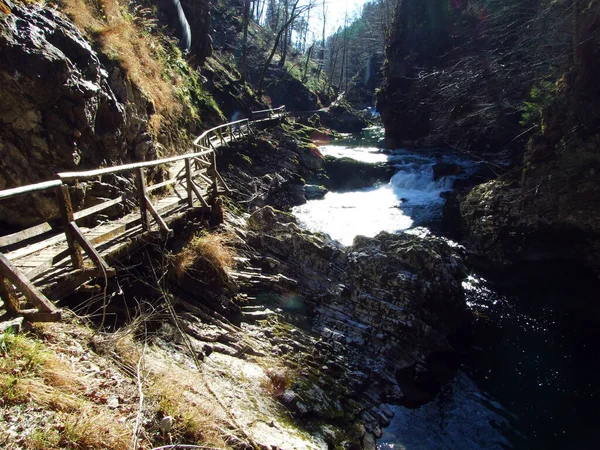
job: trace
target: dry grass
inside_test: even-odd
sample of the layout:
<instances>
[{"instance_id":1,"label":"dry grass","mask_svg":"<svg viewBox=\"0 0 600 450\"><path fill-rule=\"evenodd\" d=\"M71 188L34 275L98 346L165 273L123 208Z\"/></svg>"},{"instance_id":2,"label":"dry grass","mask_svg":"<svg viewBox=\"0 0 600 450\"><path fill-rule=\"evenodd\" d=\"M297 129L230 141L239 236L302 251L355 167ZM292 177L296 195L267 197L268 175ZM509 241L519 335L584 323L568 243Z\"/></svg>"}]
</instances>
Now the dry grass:
<instances>
[{"instance_id":1,"label":"dry grass","mask_svg":"<svg viewBox=\"0 0 600 450\"><path fill-rule=\"evenodd\" d=\"M124 13L126 3L121 3L117 0L104 0L97 3L86 0L61 0L65 12L73 21L79 29L85 32L99 44L101 49L108 57L117 61L132 81L155 105L157 113L151 120L157 133L161 120L181 113L182 109L181 105L177 99L175 87L179 82L175 79L164 79L163 74L165 66L160 57L160 52L164 51L160 40L147 32L155 26L151 19L140 15L134 16Z\"/></svg>"},{"instance_id":2,"label":"dry grass","mask_svg":"<svg viewBox=\"0 0 600 450\"><path fill-rule=\"evenodd\" d=\"M8 450L27 449L95 449L120 450L130 448L138 411L138 402L135 376L130 374L128 383L120 381L115 386L114 370L102 370L97 366L118 365L135 366L142 355L142 345L133 338L130 332L103 343L105 353L118 360L108 360L87 350L74 356L69 351L73 333L84 339L92 338L85 331L78 333L79 329L74 325L52 324L44 326L33 335L0 335L0 448ZM145 397L143 415L148 421L144 422L138 440L139 450L177 442L209 446L213 448L228 448L221 431L228 426L222 413L214 401L203 388L201 377L197 371L181 367L169 361L170 355L148 348L147 358L152 360L148 366L143 365L142 386ZM173 427L167 435L159 431L159 420L168 415L173 418ZM9 417L18 417L18 436L8 433ZM105 399L116 394L121 398L118 407L109 407ZM120 371L122 376L127 376L128 371Z\"/></svg>"},{"instance_id":3,"label":"dry grass","mask_svg":"<svg viewBox=\"0 0 600 450\"><path fill-rule=\"evenodd\" d=\"M171 257L172 272L179 280L191 268L200 261L206 262L218 271L226 271L232 267L234 262L235 251L229 244L231 237L226 234L203 233L192 238L184 248L183 250Z\"/></svg>"},{"instance_id":4,"label":"dry grass","mask_svg":"<svg viewBox=\"0 0 600 450\"><path fill-rule=\"evenodd\" d=\"M220 424L223 428L226 424L218 419L216 411L217 407L212 400L205 396L200 397L195 391L202 384L197 376L193 377L187 372L173 366L153 378L153 385L149 388L148 397L156 403L156 408L159 418L170 416L174 419L169 438L175 441L184 442L190 442L222 448L226 446L222 433L216 426Z\"/></svg>"},{"instance_id":5,"label":"dry grass","mask_svg":"<svg viewBox=\"0 0 600 450\"><path fill-rule=\"evenodd\" d=\"M36 339L26 336L13 336L8 334L1 337L5 350L0 362L0 412L8 411L12 407L16 407L29 421L25 420L23 436L20 443L16 443L8 436L4 436L0 432L0 443L7 448L52 449L72 448L83 449L122 449L127 447L131 438L131 430L127 424L116 422L114 415L106 407L95 404L86 394L85 384L73 371L69 365L52 352L46 349ZM41 422L35 419L35 413L41 409L50 414L47 421Z\"/></svg>"},{"instance_id":6,"label":"dry grass","mask_svg":"<svg viewBox=\"0 0 600 450\"><path fill-rule=\"evenodd\" d=\"M287 388L291 385L291 374L289 369L285 367L280 366L278 367L273 367L266 370L267 380L264 381L263 387L269 394L274 396L278 396L284 393Z\"/></svg>"}]
</instances>

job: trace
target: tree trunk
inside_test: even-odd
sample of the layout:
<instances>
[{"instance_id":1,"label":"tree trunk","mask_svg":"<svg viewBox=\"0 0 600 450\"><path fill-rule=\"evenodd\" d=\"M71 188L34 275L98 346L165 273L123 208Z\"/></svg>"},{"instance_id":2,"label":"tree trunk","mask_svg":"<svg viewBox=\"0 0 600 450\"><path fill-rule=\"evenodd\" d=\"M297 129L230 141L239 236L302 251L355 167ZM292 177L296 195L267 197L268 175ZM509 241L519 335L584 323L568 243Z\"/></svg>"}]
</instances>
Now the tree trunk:
<instances>
[{"instance_id":1,"label":"tree trunk","mask_svg":"<svg viewBox=\"0 0 600 450\"><path fill-rule=\"evenodd\" d=\"M276 35L275 40L270 53L262 68L259 79L257 91L259 98L262 98L263 92L263 86L265 77L270 64L275 54L280 42L281 37L284 32L298 15L302 13L306 9L304 8L297 9L298 4L300 0L296 0L292 8L291 14L288 19L279 30Z\"/></svg>"},{"instance_id":2,"label":"tree trunk","mask_svg":"<svg viewBox=\"0 0 600 450\"><path fill-rule=\"evenodd\" d=\"M240 66L241 78L242 83L247 81L248 69L247 57L248 47L248 30L250 18L250 14L251 0L245 0L243 14L243 35L242 50Z\"/></svg>"},{"instance_id":3,"label":"tree trunk","mask_svg":"<svg viewBox=\"0 0 600 450\"><path fill-rule=\"evenodd\" d=\"M315 44L313 43L310 47L308 51L306 60L302 79L302 83L305 83L307 78L307 75L308 67L312 52Z\"/></svg>"}]
</instances>

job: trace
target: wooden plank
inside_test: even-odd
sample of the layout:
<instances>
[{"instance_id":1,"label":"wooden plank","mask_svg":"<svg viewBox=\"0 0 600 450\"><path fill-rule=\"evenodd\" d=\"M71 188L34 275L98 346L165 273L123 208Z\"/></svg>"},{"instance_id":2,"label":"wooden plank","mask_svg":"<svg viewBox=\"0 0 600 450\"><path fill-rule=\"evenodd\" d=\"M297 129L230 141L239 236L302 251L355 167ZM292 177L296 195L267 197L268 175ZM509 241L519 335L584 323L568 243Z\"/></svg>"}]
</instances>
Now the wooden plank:
<instances>
[{"instance_id":1,"label":"wooden plank","mask_svg":"<svg viewBox=\"0 0 600 450\"><path fill-rule=\"evenodd\" d=\"M99 269L109 270L109 266L95 249L92 244L88 241L75 222L71 222L69 226L72 231L73 235L77 241Z\"/></svg>"},{"instance_id":2,"label":"wooden plank","mask_svg":"<svg viewBox=\"0 0 600 450\"><path fill-rule=\"evenodd\" d=\"M202 175L204 173L208 173L208 167L203 168L205 169L201 169L193 170L192 173L192 177L196 176L197 175Z\"/></svg>"},{"instance_id":3,"label":"wooden plank","mask_svg":"<svg viewBox=\"0 0 600 450\"><path fill-rule=\"evenodd\" d=\"M65 182L70 182L78 180L84 180L97 177L108 174L114 174L127 171L131 171L164 164L192 157L197 157L209 154L211 150L205 150L200 152L166 158L158 160L127 164L88 171L72 172L64 172L58 174L59 178Z\"/></svg>"},{"instance_id":4,"label":"wooden plank","mask_svg":"<svg viewBox=\"0 0 600 450\"><path fill-rule=\"evenodd\" d=\"M210 185L212 185L212 180L206 176L202 174L199 174L199 177L204 181Z\"/></svg>"},{"instance_id":5,"label":"wooden plank","mask_svg":"<svg viewBox=\"0 0 600 450\"><path fill-rule=\"evenodd\" d=\"M51 237L43 241L35 243L11 252L5 254L9 260L13 261L28 255L39 251L43 249L57 244L65 240L65 234L60 234Z\"/></svg>"},{"instance_id":6,"label":"wooden plank","mask_svg":"<svg viewBox=\"0 0 600 450\"><path fill-rule=\"evenodd\" d=\"M47 312L48 311L27 310L19 311L19 314L23 316L25 320L32 322L53 322L60 321L62 317L62 310L58 309L53 310L55 311Z\"/></svg>"},{"instance_id":7,"label":"wooden plank","mask_svg":"<svg viewBox=\"0 0 600 450\"><path fill-rule=\"evenodd\" d=\"M52 259L48 259L48 260L39 264L32 269L25 272L25 276L29 279L33 279L41 274L45 272L53 267L53 261Z\"/></svg>"},{"instance_id":8,"label":"wooden plank","mask_svg":"<svg viewBox=\"0 0 600 450\"><path fill-rule=\"evenodd\" d=\"M41 311L51 312L56 310L53 304L23 275L18 271L4 255L0 253L0 274L10 281L16 288L22 292L30 303Z\"/></svg>"},{"instance_id":9,"label":"wooden plank","mask_svg":"<svg viewBox=\"0 0 600 450\"><path fill-rule=\"evenodd\" d=\"M203 207L211 209L210 208L210 207L204 198L196 184L192 181L191 182L191 187L194 192L201 203Z\"/></svg>"},{"instance_id":10,"label":"wooden plank","mask_svg":"<svg viewBox=\"0 0 600 450\"><path fill-rule=\"evenodd\" d=\"M125 232L127 228L126 224L121 224L118 226L116 226L107 230L102 230L92 236L88 236L88 240L94 245L98 245L111 239L116 237L120 234ZM140 220L136 216L135 220Z\"/></svg>"},{"instance_id":11,"label":"wooden plank","mask_svg":"<svg viewBox=\"0 0 600 450\"><path fill-rule=\"evenodd\" d=\"M31 227L21 231L4 236L0 237L0 247L4 247L18 243L22 241L27 240L45 233L52 230L54 228L48 222L44 222L44 223Z\"/></svg>"},{"instance_id":12,"label":"wooden plank","mask_svg":"<svg viewBox=\"0 0 600 450\"><path fill-rule=\"evenodd\" d=\"M192 176L191 172L192 172L191 166L190 159L186 159L185 162L185 166L186 172L185 170L186 180L186 189L187 193L188 205L189 207L193 207L193 202L192 193L193 187L192 180Z\"/></svg>"},{"instance_id":13,"label":"wooden plank","mask_svg":"<svg viewBox=\"0 0 600 450\"><path fill-rule=\"evenodd\" d=\"M68 245L71 252L71 259L75 268L80 269L83 267L83 262L81 254L81 250L78 246L68 224L75 220L70 197L68 185L61 184L60 186L55 189L55 193L59 207L64 230Z\"/></svg>"},{"instance_id":14,"label":"wooden plank","mask_svg":"<svg viewBox=\"0 0 600 450\"><path fill-rule=\"evenodd\" d=\"M106 201L94 206L85 209L74 213L74 220L76 221L80 219L91 215L108 208L120 203L124 201L124 197L121 196L114 199Z\"/></svg>"},{"instance_id":15,"label":"wooden plank","mask_svg":"<svg viewBox=\"0 0 600 450\"><path fill-rule=\"evenodd\" d=\"M61 180L53 180L49 181L27 185L9 189L1 190L0 193L0 200L2 200L36 192L42 191L55 188L63 183Z\"/></svg>"},{"instance_id":16,"label":"wooden plank","mask_svg":"<svg viewBox=\"0 0 600 450\"><path fill-rule=\"evenodd\" d=\"M208 160L199 158L194 158L195 161L201 165L206 166L204 167L209 167L211 163Z\"/></svg>"}]
</instances>

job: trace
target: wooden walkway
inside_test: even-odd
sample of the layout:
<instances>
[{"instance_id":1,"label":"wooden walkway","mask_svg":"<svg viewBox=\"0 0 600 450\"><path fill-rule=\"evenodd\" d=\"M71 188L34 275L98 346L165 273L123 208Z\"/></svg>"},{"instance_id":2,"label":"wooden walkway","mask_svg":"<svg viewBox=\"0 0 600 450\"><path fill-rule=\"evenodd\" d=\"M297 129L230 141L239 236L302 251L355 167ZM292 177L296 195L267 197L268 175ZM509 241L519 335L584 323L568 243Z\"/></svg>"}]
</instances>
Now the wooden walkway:
<instances>
[{"instance_id":1,"label":"wooden walkway","mask_svg":"<svg viewBox=\"0 0 600 450\"><path fill-rule=\"evenodd\" d=\"M252 112L252 120L246 119L224 124L206 131L195 140L193 152L169 158L87 171L59 173L56 180L0 191L0 200L54 191L61 218L60 225L45 222L21 231L0 237L0 296L3 302L0 308L8 316L21 315L31 321L51 321L60 319L62 313L53 303L91 279L109 277L115 274L114 264L139 249L151 235L172 236L170 224L192 209L211 210L211 204L218 195L228 194L229 190L216 168L216 148L248 135L252 132L250 125L277 121L286 115L285 106L275 109ZM131 189L118 197L79 211L73 211L69 186L85 181L100 180L102 176L119 174L131 181ZM81 224L101 212L121 205L128 213L114 220L108 220L94 227L85 227ZM171 178L158 184L146 186L146 170L157 166L168 167Z\"/></svg>"}]
</instances>

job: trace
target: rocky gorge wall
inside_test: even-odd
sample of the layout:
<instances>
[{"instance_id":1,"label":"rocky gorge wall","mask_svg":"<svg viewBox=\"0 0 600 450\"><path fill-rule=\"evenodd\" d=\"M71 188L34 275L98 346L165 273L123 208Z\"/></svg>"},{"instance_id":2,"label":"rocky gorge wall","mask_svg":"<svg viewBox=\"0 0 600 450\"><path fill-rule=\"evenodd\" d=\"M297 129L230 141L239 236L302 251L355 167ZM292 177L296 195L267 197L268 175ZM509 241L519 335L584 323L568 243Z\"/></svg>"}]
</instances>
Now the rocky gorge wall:
<instances>
[{"instance_id":1,"label":"rocky gorge wall","mask_svg":"<svg viewBox=\"0 0 600 450\"><path fill-rule=\"evenodd\" d=\"M598 9L595 14L591 11L582 24L582 32L590 37L579 47L579 63L556 84L553 100L541 112L541 132L530 140L519 166L501 178L476 187L466 195L460 204L461 225L470 248L481 257L487 258L492 265L503 267L519 261L558 261L579 263L597 272L600 268L600 180L597 175L600 168L600 150L599 119L600 91L594 80L600 68Z\"/></svg>"},{"instance_id":2,"label":"rocky gorge wall","mask_svg":"<svg viewBox=\"0 0 600 450\"><path fill-rule=\"evenodd\" d=\"M177 130L170 122L178 120L175 114L170 115L154 98L155 93L141 87L131 72L134 62L125 69L116 57L101 52L98 45L61 12L48 6L19 4L6 0L11 14L0 13L0 143L0 190L56 178L56 172L96 168L131 161L151 160L187 143L187 135ZM56 217L57 211L53 199L36 194L31 202L20 204L5 202L0 206L3 223L10 226L22 226ZM131 180L106 180L112 187L84 187L73 194L75 205L93 206L96 197L106 197L113 190L127 189ZM194 20L197 46L211 43L209 38L202 38L201 28L206 25L209 11L205 8ZM188 110L174 104L173 109L181 115L188 114ZM170 84L166 95L176 97L174 87ZM202 58L208 53L204 49L197 58ZM21 214L12 214L17 207Z\"/></svg>"},{"instance_id":3,"label":"rocky gorge wall","mask_svg":"<svg viewBox=\"0 0 600 450\"><path fill-rule=\"evenodd\" d=\"M503 270L516 263L543 261L571 261L596 270L600 267L598 182L598 87L591 81L599 69L598 40L598 5L595 1L577 15L578 27L552 30L558 43L568 34L573 40L565 43L565 49L574 44L571 55L550 53L536 40L516 32L524 18L529 17L523 26L535 29L566 16L558 3L546 12L545 20L519 2L421 2L402 0L398 4L384 68L385 82L378 94L378 106L385 126L387 146L451 147L467 151L476 160L483 159L489 166L488 182L480 178L457 184L446 207L446 226L468 247L474 262L485 267ZM547 75L542 85L535 85L530 68L537 61L540 68L552 56L563 69ZM499 40L503 30L507 32L505 41ZM505 26L510 21L514 29Z\"/></svg>"}]
</instances>

